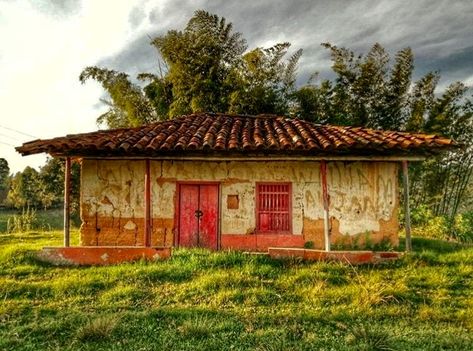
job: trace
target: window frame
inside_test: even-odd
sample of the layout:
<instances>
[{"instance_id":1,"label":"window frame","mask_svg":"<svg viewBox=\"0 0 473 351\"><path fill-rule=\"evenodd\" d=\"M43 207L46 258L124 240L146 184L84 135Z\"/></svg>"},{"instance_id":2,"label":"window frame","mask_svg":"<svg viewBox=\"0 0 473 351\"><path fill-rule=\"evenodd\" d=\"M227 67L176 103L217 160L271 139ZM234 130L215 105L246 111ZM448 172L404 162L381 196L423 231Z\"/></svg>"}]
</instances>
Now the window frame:
<instances>
[{"instance_id":1,"label":"window frame","mask_svg":"<svg viewBox=\"0 0 473 351\"><path fill-rule=\"evenodd\" d=\"M271 234L292 234L293 227L292 206L292 182L255 182L255 222L256 226L255 231L256 234L264 234L262 235ZM288 230L280 231L262 231L260 228L260 210L259 205L260 191L260 187L265 185L283 185L288 186L288 225Z\"/></svg>"}]
</instances>

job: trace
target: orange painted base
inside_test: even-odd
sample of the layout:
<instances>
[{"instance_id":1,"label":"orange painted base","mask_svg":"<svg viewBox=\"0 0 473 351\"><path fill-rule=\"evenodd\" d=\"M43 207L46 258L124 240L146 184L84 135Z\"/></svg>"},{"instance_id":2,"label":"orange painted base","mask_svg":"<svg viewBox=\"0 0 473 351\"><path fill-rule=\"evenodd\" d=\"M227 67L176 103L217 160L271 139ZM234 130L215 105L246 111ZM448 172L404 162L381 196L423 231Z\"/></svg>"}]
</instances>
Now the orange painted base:
<instances>
[{"instance_id":1,"label":"orange painted base","mask_svg":"<svg viewBox=\"0 0 473 351\"><path fill-rule=\"evenodd\" d=\"M221 243L220 245L222 249L247 250L250 251L267 251L269 247L288 247L303 248L305 241L303 235L279 234L253 234L249 235L243 234L225 234L221 236Z\"/></svg>"},{"instance_id":2,"label":"orange painted base","mask_svg":"<svg viewBox=\"0 0 473 351\"><path fill-rule=\"evenodd\" d=\"M132 247L122 246L124 247L88 246L83 246L79 247L46 247L38 253L38 258L44 261L57 265L108 265L115 264L143 259L151 261L170 258L171 254L171 248L167 247Z\"/></svg>"},{"instance_id":3,"label":"orange painted base","mask_svg":"<svg viewBox=\"0 0 473 351\"><path fill-rule=\"evenodd\" d=\"M399 252L384 252L362 251L330 251L330 252L318 250L295 248L280 248L272 247L267 249L270 257L279 259L284 258L298 258L310 261L338 261L353 264L377 263L397 259L403 254Z\"/></svg>"}]
</instances>

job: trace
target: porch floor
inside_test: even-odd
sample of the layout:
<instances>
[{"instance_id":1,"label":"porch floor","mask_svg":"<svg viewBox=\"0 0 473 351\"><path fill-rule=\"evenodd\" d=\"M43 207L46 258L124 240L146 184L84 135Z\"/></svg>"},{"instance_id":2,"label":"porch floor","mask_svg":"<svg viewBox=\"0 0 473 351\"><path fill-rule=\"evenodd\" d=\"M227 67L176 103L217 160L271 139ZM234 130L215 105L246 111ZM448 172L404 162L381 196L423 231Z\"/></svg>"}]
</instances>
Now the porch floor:
<instances>
[{"instance_id":1,"label":"porch floor","mask_svg":"<svg viewBox=\"0 0 473 351\"><path fill-rule=\"evenodd\" d=\"M37 255L40 260L51 263L55 265L108 265L115 264L143 259L152 261L170 258L172 250L170 247L146 247L124 246L76 246L74 247L44 247Z\"/></svg>"}]
</instances>

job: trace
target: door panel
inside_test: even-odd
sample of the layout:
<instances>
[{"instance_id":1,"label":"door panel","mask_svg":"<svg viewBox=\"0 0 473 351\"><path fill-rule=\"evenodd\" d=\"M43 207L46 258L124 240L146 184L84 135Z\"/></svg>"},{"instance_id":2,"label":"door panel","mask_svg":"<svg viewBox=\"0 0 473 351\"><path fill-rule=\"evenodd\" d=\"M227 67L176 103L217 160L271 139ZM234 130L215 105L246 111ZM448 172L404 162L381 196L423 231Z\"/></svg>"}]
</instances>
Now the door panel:
<instances>
[{"instance_id":1,"label":"door panel","mask_svg":"<svg viewBox=\"0 0 473 351\"><path fill-rule=\"evenodd\" d=\"M200 206L199 208L202 215L199 221L199 240L200 238L199 246L208 248L217 249L217 237L218 203L218 185L200 185Z\"/></svg>"},{"instance_id":2,"label":"door panel","mask_svg":"<svg viewBox=\"0 0 473 351\"><path fill-rule=\"evenodd\" d=\"M212 249L218 249L218 243L217 237L218 229L218 185L181 184L179 188L179 226L178 245L186 247L204 247Z\"/></svg>"},{"instance_id":3,"label":"door panel","mask_svg":"<svg viewBox=\"0 0 473 351\"><path fill-rule=\"evenodd\" d=\"M180 185L180 200L179 223L179 238L178 242L179 246L190 247L197 245L198 237L198 220L194 213L199 205L199 185Z\"/></svg>"}]
</instances>

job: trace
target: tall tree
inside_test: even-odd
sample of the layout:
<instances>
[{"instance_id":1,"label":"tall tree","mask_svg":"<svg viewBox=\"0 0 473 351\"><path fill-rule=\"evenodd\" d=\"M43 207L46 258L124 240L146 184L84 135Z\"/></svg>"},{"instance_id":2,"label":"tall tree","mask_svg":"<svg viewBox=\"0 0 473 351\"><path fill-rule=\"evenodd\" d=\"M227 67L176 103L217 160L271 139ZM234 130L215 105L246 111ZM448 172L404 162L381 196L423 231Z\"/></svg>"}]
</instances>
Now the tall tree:
<instances>
[{"instance_id":1,"label":"tall tree","mask_svg":"<svg viewBox=\"0 0 473 351\"><path fill-rule=\"evenodd\" d=\"M296 78L296 72L298 61L302 54L302 50L296 51L286 62L282 61L290 46L290 43L281 43L269 48L257 48L247 53L243 56L239 66L234 69L230 80L236 89L231 93L229 111L234 113L251 114L256 114L262 112L269 113L284 114L288 113L289 107L290 97L294 90L294 85Z\"/></svg>"},{"instance_id":2,"label":"tall tree","mask_svg":"<svg viewBox=\"0 0 473 351\"><path fill-rule=\"evenodd\" d=\"M22 172L18 172L12 177L11 182L10 190L8 194L7 201L9 205L16 208L29 207L36 207L41 205L39 190L39 177L38 173L34 168L27 166Z\"/></svg>"},{"instance_id":3,"label":"tall tree","mask_svg":"<svg viewBox=\"0 0 473 351\"><path fill-rule=\"evenodd\" d=\"M461 204L465 202L468 186L472 182L473 164L473 102L466 96L468 89L461 82L450 85L441 95L435 92L440 76L437 72L430 72L417 81L412 82L413 54L409 47L397 52L392 65L386 52L379 44L375 44L366 55L356 55L353 51L326 43L322 45L330 51L332 62L332 68L337 77L333 80L324 80L316 85L311 81L294 93L295 107L293 111L296 116L321 123L344 124L376 128L391 129L440 134L455 139L464 147L430 159L423 163L411 166L411 188L413 205L427 204L434 214L445 216L451 225Z\"/></svg>"},{"instance_id":4,"label":"tall tree","mask_svg":"<svg viewBox=\"0 0 473 351\"><path fill-rule=\"evenodd\" d=\"M0 205L3 204L7 196L9 187L9 183L10 169L7 160L3 158L0 158Z\"/></svg>"},{"instance_id":5,"label":"tall tree","mask_svg":"<svg viewBox=\"0 0 473 351\"><path fill-rule=\"evenodd\" d=\"M302 118L308 118L327 123L387 129L401 129L408 117L409 89L413 67L413 56L410 48L405 48L397 53L392 68L389 64L390 59L384 48L380 44L376 43L365 56L356 54L347 48L341 48L329 43L324 43L321 45L330 51L332 63L332 69L336 75L335 80L324 80L319 84L314 83L314 79L294 93L295 105L294 114Z\"/></svg>"},{"instance_id":6,"label":"tall tree","mask_svg":"<svg viewBox=\"0 0 473 351\"><path fill-rule=\"evenodd\" d=\"M168 31L166 35L155 38L152 42L169 68L167 76L172 83L172 92L173 100L170 106L170 116L203 111L219 112L226 111L228 107L228 93L232 89L227 78L246 48L246 42L242 37L241 33L233 31L233 25L222 18L199 9L190 20L183 31L174 30Z\"/></svg>"},{"instance_id":7,"label":"tall tree","mask_svg":"<svg viewBox=\"0 0 473 351\"><path fill-rule=\"evenodd\" d=\"M79 78L82 83L89 79L93 79L100 82L109 95L111 100L101 100L110 107L107 112L98 117L97 122L100 124L104 123L112 128L137 126L149 123L158 119L157 115L150 102L143 93L138 85L131 83L127 74L108 69L90 66L84 69Z\"/></svg>"},{"instance_id":8,"label":"tall tree","mask_svg":"<svg viewBox=\"0 0 473 351\"><path fill-rule=\"evenodd\" d=\"M133 126L195 112L275 113L287 113L290 106L298 61L303 51L296 51L286 62L284 57L288 52L290 43L277 44L269 48L257 48L245 53L247 46L242 34L233 30L233 26L222 17L200 10L195 12L183 30L170 30L164 35L154 38L151 43L158 50L158 62L159 72L155 73L140 73L137 78L144 86L133 83L127 74L99 67L87 67L80 76L82 83L91 78L100 82L111 98L103 101L111 107L107 112L98 118L98 122L112 127Z\"/></svg>"}]
</instances>

